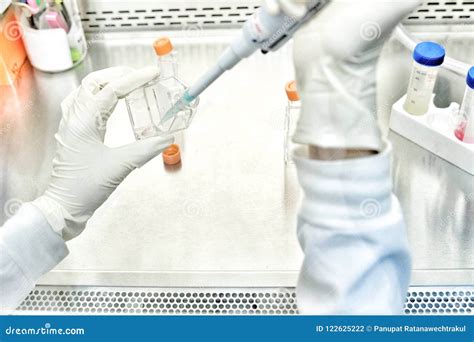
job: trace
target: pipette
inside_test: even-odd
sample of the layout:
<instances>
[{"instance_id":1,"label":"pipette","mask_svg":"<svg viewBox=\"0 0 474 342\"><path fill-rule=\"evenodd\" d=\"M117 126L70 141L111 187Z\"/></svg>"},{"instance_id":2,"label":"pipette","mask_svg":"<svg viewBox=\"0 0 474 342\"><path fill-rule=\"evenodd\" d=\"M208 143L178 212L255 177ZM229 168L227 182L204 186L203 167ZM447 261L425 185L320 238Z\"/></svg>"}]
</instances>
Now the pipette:
<instances>
[{"instance_id":1,"label":"pipette","mask_svg":"<svg viewBox=\"0 0 474 342\"><path fill-rule=\"evenodd\" d=\"M204 90L216 80L226 71L231 69L239 62L243 59L248 57L259 49L265 54L271 51L276 51L290 39L296 30L297 30L323 8L330 0L315 0L306 2L307 10L303 17L298 18L292 17L280 12L279 14L271 15L264 6L260 7L245 23L239 35L231 43L220 57L215 65L203 75L190 87L185 92L182 96L165 114L161 120L160 124L168 121L194 101Z\"/></svg>"}]
</instances>

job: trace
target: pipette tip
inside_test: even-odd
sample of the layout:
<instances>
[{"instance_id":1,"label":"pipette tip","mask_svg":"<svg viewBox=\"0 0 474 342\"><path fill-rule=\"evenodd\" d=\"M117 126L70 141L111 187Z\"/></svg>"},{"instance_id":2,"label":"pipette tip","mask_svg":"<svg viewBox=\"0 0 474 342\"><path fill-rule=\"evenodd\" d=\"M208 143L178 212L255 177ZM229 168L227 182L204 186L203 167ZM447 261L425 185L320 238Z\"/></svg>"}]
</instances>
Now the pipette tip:
<instances>
[{"instance_id":1,"label":"pipette tip","mask_svg":"<svg viewBox=\"0 0 474 342\"><path fill-rule=\"evenodd\" d=\"M196 98L189 94L187 90L184 93L176 103L167 111L163 117L160 122L160 125L168 121L174 117L187 106L196 99Z\"/></svg>"}]
</instances>

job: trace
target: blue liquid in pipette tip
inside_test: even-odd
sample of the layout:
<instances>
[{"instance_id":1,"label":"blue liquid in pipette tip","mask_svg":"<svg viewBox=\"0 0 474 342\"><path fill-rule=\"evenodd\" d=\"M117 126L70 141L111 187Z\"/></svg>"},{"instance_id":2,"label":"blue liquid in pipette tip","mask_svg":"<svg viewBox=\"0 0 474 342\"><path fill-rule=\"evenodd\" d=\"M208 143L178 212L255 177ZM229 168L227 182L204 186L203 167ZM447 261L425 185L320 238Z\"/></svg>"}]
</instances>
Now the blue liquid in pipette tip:
<instances>
[{"instance_id":1,"label":"blue liquid in pipette tip","mask_svg":"<svg viewBox=\"0 0 474 342\"><path fill-rule=\"evenodd\" d=\"M192 102L196 99L196 98L190 95L189 94L187 90L186 90L180 99L167 111L163 117L160 122L160 124L162 124L173 118L181 111L185 110L186 107Z\"/></svg>"}]
</instances>

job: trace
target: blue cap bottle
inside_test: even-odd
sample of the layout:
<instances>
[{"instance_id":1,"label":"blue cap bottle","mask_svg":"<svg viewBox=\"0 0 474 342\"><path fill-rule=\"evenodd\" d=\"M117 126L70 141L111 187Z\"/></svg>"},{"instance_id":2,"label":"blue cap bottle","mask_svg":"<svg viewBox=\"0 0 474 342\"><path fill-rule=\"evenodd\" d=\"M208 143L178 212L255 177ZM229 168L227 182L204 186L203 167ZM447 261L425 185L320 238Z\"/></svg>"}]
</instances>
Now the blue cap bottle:
<instances>
[{"instance_id":1,"label":"blue cap bottle","mask_svg":"<svg viewBox=\"0 0 474 342\"><path fill-rule=\"evenodd\" d=\"M417 45L413 53L414 62L413 66L406 99L404 106L405 111L413 115L423 115L427 113L430 106L439 68L443 64L446 54L445 49L439 44L432 42L422 42Z\"/></svg>"}]
</instances>

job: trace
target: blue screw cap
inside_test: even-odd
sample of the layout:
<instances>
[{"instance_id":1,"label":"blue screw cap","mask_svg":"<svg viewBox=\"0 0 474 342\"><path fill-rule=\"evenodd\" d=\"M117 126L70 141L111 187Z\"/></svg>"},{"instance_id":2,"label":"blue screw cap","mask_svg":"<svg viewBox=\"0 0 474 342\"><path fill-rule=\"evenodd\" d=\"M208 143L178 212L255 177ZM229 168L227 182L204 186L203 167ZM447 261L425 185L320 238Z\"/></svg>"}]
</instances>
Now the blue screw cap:
<instances>
[{"instance_id":1,"label":"blue screw cap","mask_svg":"<svg viewBox=\"0 0 474 342\"><path fill-rule=\"evenodd\" d=\"M440 66L444 61L446 53L444 47L436 43L432 42L422 42L417 45L414 51L413 56L414 60L420 64L427 66Z\"/></svg>"},{"instance_id":2,"label":"blue screw cap","mask_svg":"<svg viewBox=\"0 0 474 342\"><path fill-rule=\"evenodd\" d=\"M468 72L467 77L467 84L470 88L474 89L474 65L473 68L472 66Z\"/></svg>"}]
</instances>

